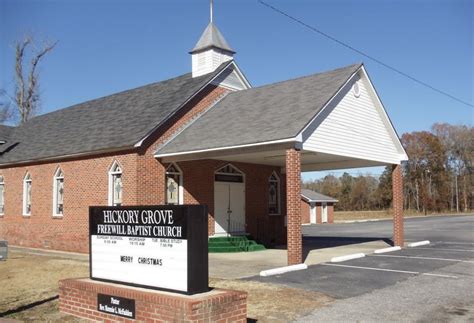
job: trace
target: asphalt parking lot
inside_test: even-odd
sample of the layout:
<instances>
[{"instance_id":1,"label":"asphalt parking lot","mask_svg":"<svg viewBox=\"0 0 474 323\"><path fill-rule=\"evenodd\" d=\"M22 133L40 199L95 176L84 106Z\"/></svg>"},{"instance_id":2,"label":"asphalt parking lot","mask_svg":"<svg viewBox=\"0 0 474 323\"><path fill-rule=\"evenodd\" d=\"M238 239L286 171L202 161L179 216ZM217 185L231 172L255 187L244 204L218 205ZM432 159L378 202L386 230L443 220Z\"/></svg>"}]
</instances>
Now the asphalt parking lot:
<instances>
[{"instance_id":1,"label":"asphalt parking lot","mask_svg":"<svg viewBox=\"0 0 474 323\"><path fill-rule=\"evenodd\" d=\"M352 320L373 320L390 319L396 321L402 320L400 314L406 321L425 320L474 320L474 216L450 216L406 219L405 228L405 236L407 241L431 240L431 244L382 254L367 254L366 257L338 263L328 262L308 267L308 269L269 277L251 277L255 280L282 284L301 289L321 292L340 300L328 308L316 311L305 320L327 320L331 321ZM391 239L391 221L379 221L377 222L353 223L305 227L303 231L306 239L316 237L337 241L337 238L354 239Z\"/></svg>"}]
</instances>

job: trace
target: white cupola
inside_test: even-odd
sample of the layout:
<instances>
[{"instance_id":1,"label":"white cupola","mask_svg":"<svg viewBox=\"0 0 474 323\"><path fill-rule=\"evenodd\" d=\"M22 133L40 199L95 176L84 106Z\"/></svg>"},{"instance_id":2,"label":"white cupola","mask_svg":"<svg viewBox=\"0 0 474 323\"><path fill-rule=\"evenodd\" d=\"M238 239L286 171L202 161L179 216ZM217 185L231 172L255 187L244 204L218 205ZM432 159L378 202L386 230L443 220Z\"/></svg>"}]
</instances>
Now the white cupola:
<instances>
[{"instance_id":1,"label":"white cupola","mask_svg":"<svg viewBox=\"0 0 474 323\"><path fill-rule=\"evenodd\" d=\"M211 0L210 11L210 22L194 47L190 52L192 56L192 76L196 77L210 73L217 69L224 62L232 60L235 53L224 38L213 22L213 4Z\"/></svg>"}]
</instances>

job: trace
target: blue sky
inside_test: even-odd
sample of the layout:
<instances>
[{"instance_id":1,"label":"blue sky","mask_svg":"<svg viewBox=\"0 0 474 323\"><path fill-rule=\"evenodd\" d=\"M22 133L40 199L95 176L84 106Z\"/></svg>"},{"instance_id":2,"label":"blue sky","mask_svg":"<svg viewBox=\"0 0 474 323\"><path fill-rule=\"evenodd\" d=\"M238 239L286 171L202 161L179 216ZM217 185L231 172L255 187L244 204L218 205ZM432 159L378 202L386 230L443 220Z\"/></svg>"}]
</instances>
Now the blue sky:
<instances>
[{"instance_id":1,"label":"blue sky","mask_svg":"<svg viewBox=\"0 0 474 323\"><path fill-rule=\"evenodd\" d=\"M0 0L0 87L12 92L14 51L11 44L27 32L39 39L59 40L57 47L41 64L42 114L51 111L105 95L190 72L191 59L188 53L207 24L209 17L209 0L152 1L96 0ZM279 0L265 0L271 4L341 40L409 74L468 102L473 103L473 38L473 0L402 0L398 1L362 0L283 1ZM230 44L237 52L236 61L253 85L257 86L360 62L364 63L399 134L409 131L429 129L434 122L474 124L474 109L440 95L388 70L361 56L310 31L261 5L255 0L215 0L215 22ZM380 169L372 169L371 172L379 173ZM306 178L319 175L310 173Z\"/></svg>"}]
</instances>

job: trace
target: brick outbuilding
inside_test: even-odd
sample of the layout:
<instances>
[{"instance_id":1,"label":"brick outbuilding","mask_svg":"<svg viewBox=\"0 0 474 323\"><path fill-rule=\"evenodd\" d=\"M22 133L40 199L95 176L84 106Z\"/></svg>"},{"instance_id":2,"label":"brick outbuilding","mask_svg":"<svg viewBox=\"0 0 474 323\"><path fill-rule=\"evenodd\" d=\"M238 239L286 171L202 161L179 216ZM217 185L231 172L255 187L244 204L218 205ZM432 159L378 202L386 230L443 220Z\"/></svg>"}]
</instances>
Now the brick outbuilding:
<instances>
[{"instance_id":1,"label":"brick outbuilding","mask_svg":"<svg viewBox=\"0 0 474 323\"><path fill-rule=\"evenodd\" d=\"M88 206L98 205L207 204L209 212L209 236L247 233L268 245L288 243L288 264L300 263L302 259L300 176L302 171L310 171L370 166L394 165L394 238L397 245L403 244L402 183L400 164L407 156L362 63L326 72L259 87L253 89L233 58L234 52L212 21L192 51L192 72L167 80L118 93L38 116L17 127L0 126L0 239L6 239L13 245L88 253Z\"/></svg>"},{"instance_id":2,"label":"brick outbuilding","mask_svg":"<svg viewBox=\"0 0 474 323\"><path fill-rule=\"evenodd\" d=\"M311 224L334 223L334 204L339 201L336 199L308 189L301 189L301 212L302 224Z\"/></svg>"}]
</instances>

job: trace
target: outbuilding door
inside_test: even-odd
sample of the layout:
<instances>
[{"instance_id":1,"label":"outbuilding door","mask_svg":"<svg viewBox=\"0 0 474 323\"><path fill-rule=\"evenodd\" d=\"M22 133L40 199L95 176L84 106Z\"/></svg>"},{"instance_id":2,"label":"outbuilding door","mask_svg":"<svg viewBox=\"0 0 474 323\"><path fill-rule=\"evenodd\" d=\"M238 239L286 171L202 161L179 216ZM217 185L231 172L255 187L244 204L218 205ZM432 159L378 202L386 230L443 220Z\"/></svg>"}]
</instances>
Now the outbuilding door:
<instances>
[{"instance_id":1,"label":"outbuilding door","mask_svg":"<svg viewBox=\"0 0 474 323\"><path fill-rule=\"evenodd\" d=\"M328 212L327 203L322 203L322 213L321 211L322 215L322 223L327 223L328 221Z\"/></svg>"},{"instance_id":2,"label":"outbuilding door","mask_svg":"<svg viewBox=\"0 0 474 323\"><path fill-rule=\"evenodd\" d=\"M311 203L310 206L310 222L311 224L315 224L316 222L316 207L315 203Z\"/></svg>"},{"instance_id":3,"label":"outbuilding door","mask_svg":"<svg viewBox=\"0 0 474 323\"><path fill-rule=\"evenodd\" d=\"M215 235L240 234L245 234L245 185L244 174L232 165L228 164L215 172L214 199L214 209L215 231Z\"/></svg>"}]
</instances>

